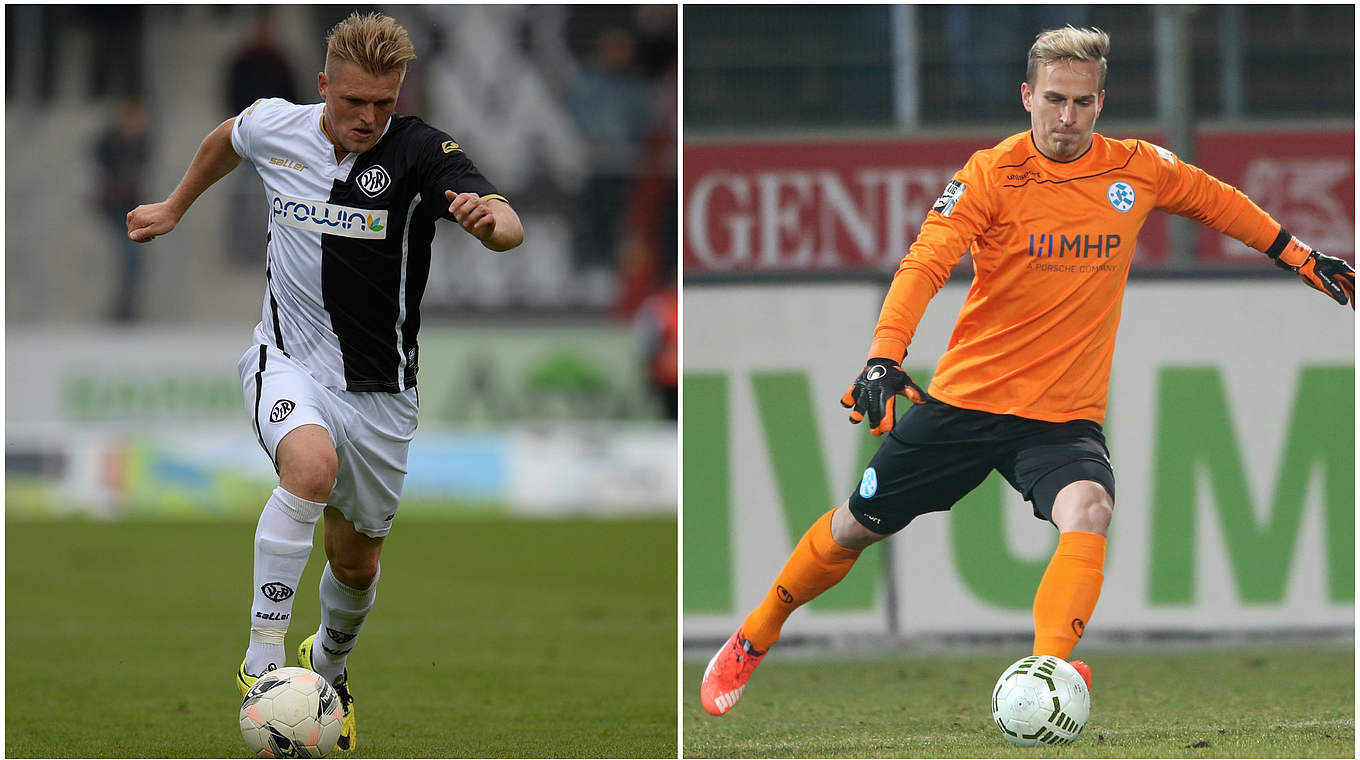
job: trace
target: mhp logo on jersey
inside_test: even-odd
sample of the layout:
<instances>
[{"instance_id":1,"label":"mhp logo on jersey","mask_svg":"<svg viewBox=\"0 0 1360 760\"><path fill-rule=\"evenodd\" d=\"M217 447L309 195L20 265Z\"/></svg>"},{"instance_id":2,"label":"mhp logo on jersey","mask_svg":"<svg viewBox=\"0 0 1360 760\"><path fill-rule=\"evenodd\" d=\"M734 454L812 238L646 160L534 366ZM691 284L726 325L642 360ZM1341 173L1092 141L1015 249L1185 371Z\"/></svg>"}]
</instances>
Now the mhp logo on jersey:
<instances>
[{"instance_id":1,"label":"mhp logo on jersey","mask_svg":"<svg viewBox=\"0 0 1360 760\"><path fill-rule=\"evenodd\" d=\"M362 172L355 182L363 192L370 197L376 197L388 188L391 183L391 178L382 166L376 165Z\"/></svg>"},{"instance_id":2,"label":"mhp logo on jersey","mask_svg":"<svg viewBox=\"0 0 1360 760\"><path fill-rule=\"evenodd\" d=\"M1112 206L1117 210L1121 212L1127 212L1134 206L1135 200L1135 192L1131 185L1123 181L1116 181L1109 186L1107 190L1107 197Z\"/></svg>"},{"instance_id":3,"label":"mhp logo on jersey","mask_svg":"<svg viewBox=\"0 0 1360 760\"><path fill-rule=\"evenodd\" d=\"M386 211L378 209L362 209L296 198L275 193L271 196L272 218L278 223L301 230L354 238L386 239Z\"/></svg>"}]
</instances>

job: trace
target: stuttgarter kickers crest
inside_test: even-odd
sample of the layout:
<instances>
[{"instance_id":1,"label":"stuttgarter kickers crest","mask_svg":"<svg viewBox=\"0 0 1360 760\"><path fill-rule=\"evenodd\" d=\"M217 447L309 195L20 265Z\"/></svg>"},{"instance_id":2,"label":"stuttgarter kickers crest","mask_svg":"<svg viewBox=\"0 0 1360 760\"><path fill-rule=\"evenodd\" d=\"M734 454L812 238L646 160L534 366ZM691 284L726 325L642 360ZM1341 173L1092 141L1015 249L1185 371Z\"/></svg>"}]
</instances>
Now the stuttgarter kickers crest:
<instances>
[{"instance_id":1,"label":"stuttgarter kickers crest","mask_svg":"<svg viewBox=\"0 0 1360 760\"><path fill-rule=\"evenodd\" d=\"M871 498L875 495L878 485L876 471L874 467L868 467L863 474L859 489L859 494L862 498L867 499Z\"/></svg>"},{"instance_id":2,"label":"stuttgarter kickers crest","mask_svg":"<svg viewBox=\"0 0 1360 760\"><path fill-rule=\"evenodd\" d=\"M1125 213L1133 208L1135 201L1135 191L1129 183L1122 181L1116 181L1107 188L1107 197L1112 206L1119 211Z\"/></svg>"}]
</instances>

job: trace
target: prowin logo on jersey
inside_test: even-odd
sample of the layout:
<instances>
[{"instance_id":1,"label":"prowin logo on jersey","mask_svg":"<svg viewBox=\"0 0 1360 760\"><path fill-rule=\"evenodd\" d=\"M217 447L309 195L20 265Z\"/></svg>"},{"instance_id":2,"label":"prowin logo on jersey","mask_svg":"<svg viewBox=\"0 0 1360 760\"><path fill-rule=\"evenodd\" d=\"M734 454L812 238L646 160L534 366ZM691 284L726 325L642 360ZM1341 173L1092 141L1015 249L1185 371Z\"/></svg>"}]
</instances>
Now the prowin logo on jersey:
<instances>
[{"instance_id":1,"label":"prowin logo on jersey","mask_svg":"<svg viewBox=\"0 0 1360 760\"><path fill-rule=\"evenodd\" d=\"M305 231L322 233L354 238L385 239L387 234L387 211L374 209L362 209L296 198L275 193L271 197L272 218L275 222Z\"/></svg>"}]
</instances>

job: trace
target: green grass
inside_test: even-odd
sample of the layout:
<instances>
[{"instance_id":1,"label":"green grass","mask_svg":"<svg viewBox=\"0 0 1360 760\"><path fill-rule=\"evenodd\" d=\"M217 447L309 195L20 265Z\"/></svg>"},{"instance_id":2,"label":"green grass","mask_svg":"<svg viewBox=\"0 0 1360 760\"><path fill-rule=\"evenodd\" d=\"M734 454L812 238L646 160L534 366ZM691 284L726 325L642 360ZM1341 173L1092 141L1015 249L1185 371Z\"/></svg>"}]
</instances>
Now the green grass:
<instances>
[{"instance_id":1,"label":"green grass","mask_svg":"<svg viewBox=\"0 0 1360 760\"><path fill-rule=\"evenodd\" d=\"M1010 659L1007 654L990 657L817 661L766 660L755 673L738 706L724 717L711 717L699 706L698 687L703 665L684 667L684 757L1355 757L1353 646L1320 651L1296 648L1176 651L1087 651L1080 653L1093 667L1092 716L1078 741L1064 747L1013 748L990 721L990 689Z\"/></svg>"},{"instance_id":2,"label":"green grass","mask_svg":"<svg viewBox=\"0 0 1360 760\"><path fill-rule=\"evenodd\" d=\"M483 517L478 520L400 520L387 541L377 602L349 663L361 729L355 757L676 757L676 523L674 519L523 521ZM248 757L236 723L240 702L233 678L247 644L253 522L154 522L10 521L6 523L6 676L5 755L12 757ZM318 532L315 552L303 578L288 639L289 652L319 624L316 586L323 563Z\"/></svg>"}]
</instances>

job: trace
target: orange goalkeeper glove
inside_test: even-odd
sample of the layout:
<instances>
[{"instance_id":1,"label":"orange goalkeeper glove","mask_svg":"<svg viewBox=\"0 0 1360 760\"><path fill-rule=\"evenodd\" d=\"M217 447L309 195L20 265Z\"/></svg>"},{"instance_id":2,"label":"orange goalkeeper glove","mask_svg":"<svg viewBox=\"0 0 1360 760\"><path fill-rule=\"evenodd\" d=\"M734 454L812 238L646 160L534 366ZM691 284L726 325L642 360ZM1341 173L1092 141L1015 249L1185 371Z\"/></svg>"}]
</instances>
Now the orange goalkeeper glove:
<instances>
[{"instance_id":1,"label":"orange goalkeeper glove","mask_svg":"<svg viewBox=\"0 0 1360 760\"><path fill-rule=\"evenodd\" d=\"M1305 245L1296 238L1291 237L1278 254L1272 257L1278 267L1297 273L1303 281L1311 287L1324 293L1342 305L1350 304L1355 310L1355 281L1353 268L1342 259L1325 255ZM1282 231L1281 236L1287 234Z\"/></svg>"},{"instance_id":2,"label":"orange goalkeeper glove","mask_svg":"<svg viewBox=\"0 0 1360 760\"><path fill-rule=\"evenodd\" d=\"M924 402L924 393L901 367L897 361L885 358L871 358L860 374L841 399L842 406L852 410L849 416L851 422L857 424L867 416L871 425L871 432L876 436L889 432L895 424L894 403L896 395L901 394L918 404Z\"/></svg>"}]
</instances>

